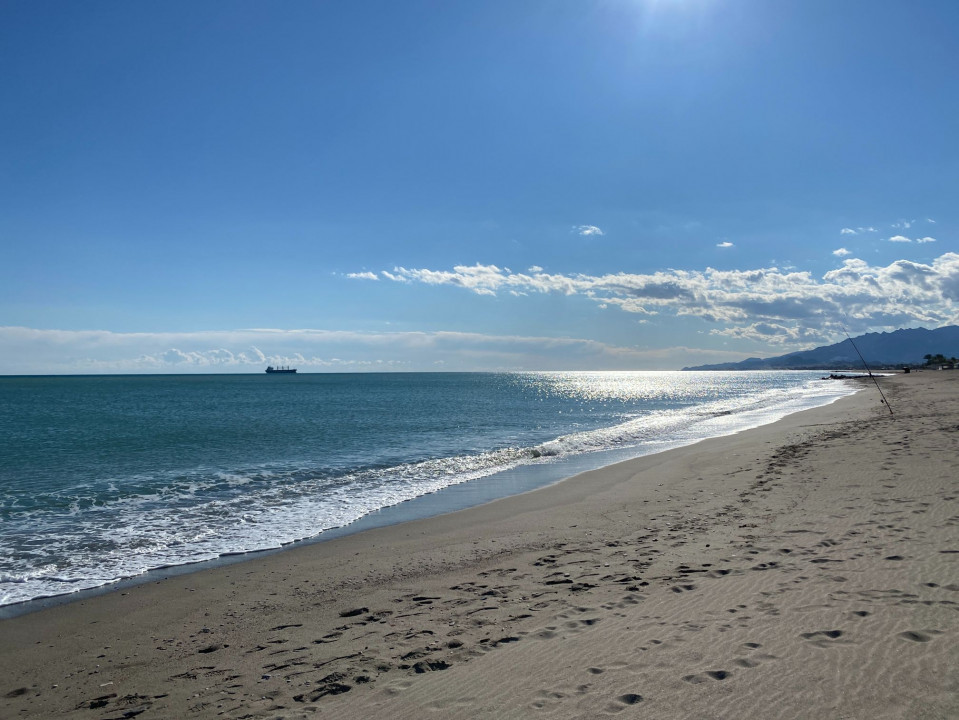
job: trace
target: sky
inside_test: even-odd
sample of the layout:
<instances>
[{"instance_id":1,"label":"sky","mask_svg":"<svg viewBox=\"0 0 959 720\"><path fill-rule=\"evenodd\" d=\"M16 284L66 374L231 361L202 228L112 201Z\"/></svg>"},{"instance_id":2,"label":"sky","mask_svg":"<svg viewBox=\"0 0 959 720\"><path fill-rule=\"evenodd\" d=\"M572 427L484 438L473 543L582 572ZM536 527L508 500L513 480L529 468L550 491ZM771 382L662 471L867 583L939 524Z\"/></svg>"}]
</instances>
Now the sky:
<instances>
[{"instance_id":1,"label":"sky","mask_svg":"<svg viewBox=\"0 0 959 720\"><path fill-rule=\"evenodd\" d=\"M959 4L951 0L765 0L211 1L1 0L0 28L0 374L261 372L267 364L296 365L301 371L646 370L772 356L840 341L844 335L959 324Z\"/></svg>"}]
</instances>

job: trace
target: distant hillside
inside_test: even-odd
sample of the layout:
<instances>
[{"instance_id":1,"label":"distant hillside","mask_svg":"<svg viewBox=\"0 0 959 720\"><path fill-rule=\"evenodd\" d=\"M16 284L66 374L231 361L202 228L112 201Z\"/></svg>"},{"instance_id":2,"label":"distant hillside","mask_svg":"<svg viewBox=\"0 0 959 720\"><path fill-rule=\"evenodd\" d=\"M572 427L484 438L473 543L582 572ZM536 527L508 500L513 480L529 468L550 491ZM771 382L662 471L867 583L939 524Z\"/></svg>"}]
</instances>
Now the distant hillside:
<instances>
[{"instance_id":1,"label":"distant hillside","mask_svg":"<svg viewBox=\"0 0 959 720\"><path fill-rule=\"evenodd\" d=\"M871 367L910 365L922 365L926 354L936 355L940 353L948 357L959 357L959 326L946 326L935 330L919 329L902 329L887 333L870 333L854 338L855 344ZM860 368L861 361L849 339L836 344L765 359L752 358L736 363L726 363L682 368L686 370L740 370Z\"/></svg>"}]
</instances>

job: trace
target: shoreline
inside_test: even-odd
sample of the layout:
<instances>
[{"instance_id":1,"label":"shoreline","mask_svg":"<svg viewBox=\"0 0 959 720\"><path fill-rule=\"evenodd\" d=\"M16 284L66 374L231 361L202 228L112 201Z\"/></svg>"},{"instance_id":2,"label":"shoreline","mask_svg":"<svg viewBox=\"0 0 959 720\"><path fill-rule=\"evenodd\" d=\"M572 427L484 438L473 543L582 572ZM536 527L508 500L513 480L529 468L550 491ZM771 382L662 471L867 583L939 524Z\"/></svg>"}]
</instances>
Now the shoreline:
<instances>
[{"instance_id":1,"label":"shoreline","mask_svg":"<svg viewBox=\"0 0 959 720\"><path fill-rule=\"evenodd\" d=\"M0 705L13 717L308 717L315 712L331 717L528 717L542 711L553 717L595 717L631 709L657 717L948 717L957 714L959 510L953 464L959 444L959 380L943 372L884 378L894 417L867 390L750 430L604 467L537 490L451 513L309 544L2 620Z\"/></svg>"},{"instance_id":2,"label":"shoreline","mask_svg":"<svg viewBox=\"0 0 959 720\"><path fill-rule=\"evenodd\" d=\"M211 557L161 566L99 585L0 605L0 621L51 607L96 597L140 585L242 562L295 548L387 526L425 519L478 506L490 502L541 489L570 479L578 475L632 460L747 431L775 422L789 415L831 404L846 396L840 395L815 406L797 409L788 404L762 411L757 419L753 410L707 417L699 422L701 429L727 416L737 421L730 427L714 427L705 437L675 438L661 442L568 455L545 463L520 464L477 479L453 484L373 511L346 524L324 530L312 536L261 549L239 550Z\"/></svg>"},{"instance_id":3,"label":"shoreline","mask_svg":"<svg viewBox=\"0 0 959 720\"><path fill-rule=\"evenodd\" d=\"M59 605L87 599L144 584L236 563L318 542L327 542L346 535L464 510L490 502L541 489L584 473L642 457L688 446L706 440L729 436L775 422L791 414L832 404L846 395L837 395L819 405L796 409L787 404L762 412L758 418L750 411L709 416L699 423L702 428L727 416L738 421L730 427L718 427L704 437L680 438L654 443L568 455L545 463L520 464L477 479L456 483L373 511L346 524L324 530L312 536L265 548L227 552L218 556L161 566L99 585L0 605L0 620L16 617Z\"/></svg>"}]
</instances>

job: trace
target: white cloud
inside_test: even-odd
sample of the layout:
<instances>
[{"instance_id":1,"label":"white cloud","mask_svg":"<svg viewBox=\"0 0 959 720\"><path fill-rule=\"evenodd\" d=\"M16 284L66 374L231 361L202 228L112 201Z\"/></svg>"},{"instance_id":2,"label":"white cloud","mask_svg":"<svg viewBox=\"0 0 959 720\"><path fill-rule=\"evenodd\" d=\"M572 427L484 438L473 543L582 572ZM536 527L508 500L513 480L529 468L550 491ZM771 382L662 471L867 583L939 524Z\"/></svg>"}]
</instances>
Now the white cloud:
<instances>
[{"instance_id":1,"label":"white cloud","mask_svg":"<svg viewBox=\"0 0 959 720\"><path fill-rule=\"evenodd\" d=\"M899 243L910 243L913 241L909 238L901 235L896 235L888 238L888 242Z\"/></svg>"},{"instance_id":2,"label":"white cloud","mask_svg":"<svg viewBox=\"0 0 959 720\"><path fill-rule=\"evenodd\" d=\"M845 248L838 248L831 253L834 255L840 257L847 256L851 254L851 252Z\"/></svg>"},{"instance_id":3,"label":"white cloud","mask_svg":"<svg viewBox=\"0 0 959 720\"><path fill-rule=\"evenodd\" d=\"M927 223L936 224L936 222L935 220L931 218L927 218L926 221Z\"/></svg>"},{"instance_id":4,"label":"white cloud","mask_svg":"<svg viewBox=\"0 0 959 720\"><path fill-rule=\"evenodd\" d=\"M841 235L853 235L857 234L856 230L855 230L851 228L842 228L840 232Z\"/></svg>"},{"instance_id":5,"label":"white cloud","mask_svg":"<svg viewBox=\"0 0 959 720\"><path fill-rule=\"evenodd\" d=\"M727 248L734 247L734 243L727 241L723 241L725 242L718 243L717 242L716 247L721 248Z\"/></svg>"},{"instance_id":6,"label":"white cloud","mask_svg":"<svg viewBox=\"0 0 959 720\"><path fill-rule=\"evenodd\" d=\"M346 276L348 278L355 279L378 280L379 278L374 272L365 272L347 273Z\"/></svg>"},{"instance_id":7,"label":"white cloud","mask_svg":"<svg viewBox=\"0 0 959 720\"><path fill-rule=\"evenodd\" d=\"M819 276L804 270L777 267L731 270L666 270L650 273L549 273L536 264L524 273L493 265L458 265L450 269L394 268L376 276L405 285L410 293L418 286L452 286L476 295L508 297L511 312L520 312L526 295L559 295L593 304L597 312L628 313L632 321L667 324L683 318L730 342L750 342L766 347L830 342L843 338L838 319L847 315L850 333L923 325L930 327L959 323L959 254L947 252L925 264L901 259L883 266L835 253L842 266ZM267 364L295 365L306 371L428 370L440 361L449 370L662 368L742 358L745 353L714 354L702 349L640 351L584 338L559 338L443 332L358 332L269 328L183 333L114 333L106 331L65 331L0 326L0 373L217 372L262 372Z\"/></svg>"},{"instance_id":8,"label":"white cloud","mask_svg":"<svg viewBox=\"0 0 959 720\"><path fill-rule=\"evenodd\" d=\"M772 267L749 270L669 270L649 274L615 273L597 276L582 274L511 274L492 266L456 266L450 271L396 268L393 273L402 282L456 285L490 297L500 292L553 293L584 298L599 305L649 317L659 315L696 318L721 326L716 333L768 342L808 342L833 339L842 334L837 320L844 314L850 318L851 330L868 331L923 324L932 327L959 322L959 254L945 253L928 266L900 259L887 266L871 266L859 259L844 259L842 267L817 278L809 272ZM790 328L789 332L766 333L772 326Z\"/></svg>"},{"instance_id":9,"label":"white cloud","mask_svg":"<svg viewBox=\"0 0 959 720\"><path fill-rule=\"evenodd\" d=\"M900 220L900 221L891 225L892 228L899 229L909 229L915 221L915 220L910 221L906 220Z\"/></svg>"},{"instance_id":10,"label":"white cloud","mask_svg":"<svg viewBox=\"0 0 959 720\"><path fill-rule=\"evenodd\" d=\"M916 242L920 244L931 243L936 242L936 238L925 236L927 237L918 238L917 237Z\"/></svg>"},{"instance_id":11,"label":"white cloud","mask_svg":"<svg viewBox=\"0 0 959 720\"><path fill-rule=\"evenodd\" d=\"M599 227L591 225L580 225L573 228L580 236L592 236L594 235L601 236L605 234Z\"/></svg>"}]
</instances>

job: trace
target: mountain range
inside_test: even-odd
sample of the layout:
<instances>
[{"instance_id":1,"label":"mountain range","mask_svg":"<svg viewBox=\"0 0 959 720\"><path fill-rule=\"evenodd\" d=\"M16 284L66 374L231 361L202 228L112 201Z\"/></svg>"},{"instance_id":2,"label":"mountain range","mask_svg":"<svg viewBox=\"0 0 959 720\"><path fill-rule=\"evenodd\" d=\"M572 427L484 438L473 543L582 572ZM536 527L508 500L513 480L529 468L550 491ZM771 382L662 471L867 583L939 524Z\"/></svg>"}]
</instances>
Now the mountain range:
<instances>
[{"instance_id":1,"label":"mountain range","mask_svg":"<svg viewBox=\"0 0 959 720\"><path fill-rule=\"evenodd\" d=\"M856 351L856 347L871 368L924 364L924 355L942 354L947 357L959 357L959 326L952 325L931 330L923 328L897 330L892 332L870 333L830 345L768 358L751 358L738 362L686 367L682 370L759 370L782 369L836 369L861 368L862 361Z\"/></svg>"}]
</instances>

